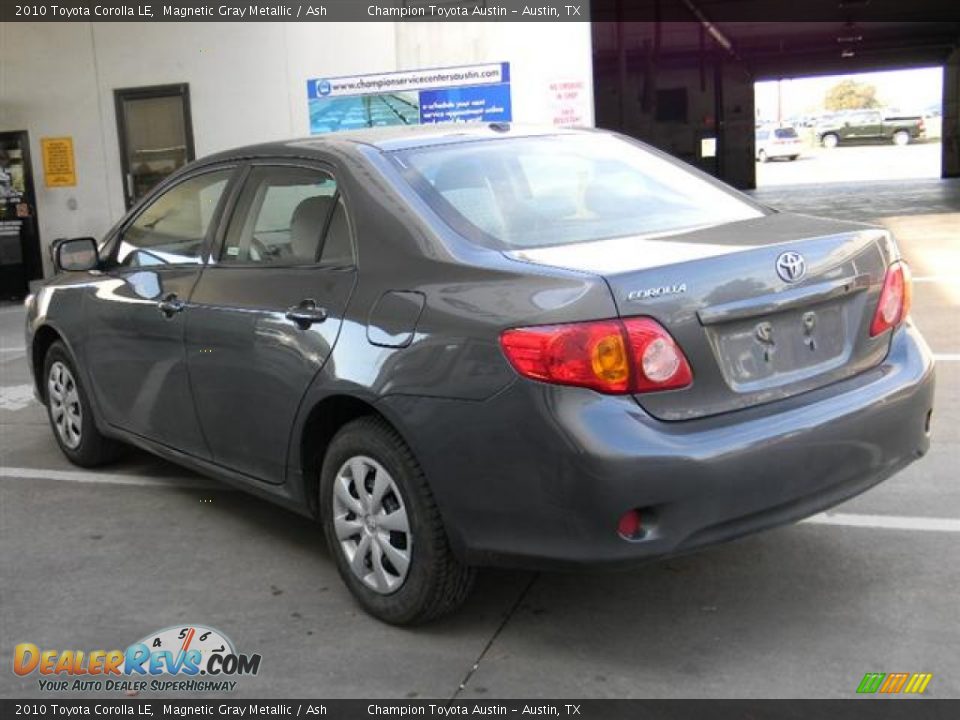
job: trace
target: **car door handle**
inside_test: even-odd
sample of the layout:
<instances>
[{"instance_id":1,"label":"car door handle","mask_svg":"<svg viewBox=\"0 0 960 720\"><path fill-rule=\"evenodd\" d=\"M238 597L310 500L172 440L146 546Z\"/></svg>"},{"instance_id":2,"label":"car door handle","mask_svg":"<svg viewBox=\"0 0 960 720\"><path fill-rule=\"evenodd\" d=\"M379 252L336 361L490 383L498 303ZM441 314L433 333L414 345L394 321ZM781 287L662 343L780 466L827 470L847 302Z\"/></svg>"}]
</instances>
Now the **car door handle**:
<instances>
[{"instance_id":1,"label":"car door handle","mask_svg":"<svg viewBox=\"0 0 960 720\"><path fill-rule=\"evenodd\" d=\"M157 305L159 311L167 318L171 318L176 314L181 312L185 307L186 303L174 294L169 294L162 298Z\"/></svg>"},{"instance_id":2,"label":"car door handle","mask_svg":"<svg viewBox=\"0 0 960 720\"><path fill-rule=\"evenodd\" d=\"M295 323L303 329L309 328L312 324L324 322L328 318L328 313L326 309L317 305L316 301L311 299L305 299L298 304L287 309L285 317Z\"/></svg>"}]
</instances>

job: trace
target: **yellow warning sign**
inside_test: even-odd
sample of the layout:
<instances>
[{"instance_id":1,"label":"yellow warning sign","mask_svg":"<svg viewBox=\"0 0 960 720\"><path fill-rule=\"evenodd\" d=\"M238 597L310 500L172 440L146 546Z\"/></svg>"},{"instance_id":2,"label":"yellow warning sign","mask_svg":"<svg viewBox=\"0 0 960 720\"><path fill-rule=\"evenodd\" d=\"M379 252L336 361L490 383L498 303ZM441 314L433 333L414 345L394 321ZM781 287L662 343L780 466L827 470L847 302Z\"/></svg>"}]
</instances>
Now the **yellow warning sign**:
<instances>
[{"instance_id":1,"label":"yellow warning sign","mask_svg":"<svg viewBox=\"0 0 960 720\"><path fill-rule=\"evenodd\" d=\"M67 187L76 185L76 175L73 142L71 137L62 137L58 138L41 138L41 142L45 183L47 187Z\"/></svg>"}]
</instances>

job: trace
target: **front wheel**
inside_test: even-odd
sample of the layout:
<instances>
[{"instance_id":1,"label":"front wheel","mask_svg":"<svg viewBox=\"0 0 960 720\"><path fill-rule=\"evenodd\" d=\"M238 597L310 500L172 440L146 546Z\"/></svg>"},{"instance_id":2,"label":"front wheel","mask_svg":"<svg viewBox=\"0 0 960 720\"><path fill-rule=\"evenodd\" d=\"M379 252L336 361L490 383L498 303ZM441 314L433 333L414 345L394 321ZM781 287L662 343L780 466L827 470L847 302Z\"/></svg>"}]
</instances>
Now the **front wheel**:
<instances>
[{"instance_id":1,"label":"front wheel","mask_svg":"<svg viewBox=\"0 0 960 720\"><path fill-rule=\"evenodd\" d=\"M760 150L757 157L759 162L761 163L765 163L768 161L768 157L765 151L764 150Z\"/></svg>"},{"instance_id":2,"label":"front wheel","mask_svg":"<svg viewBox=\"0 0 960 720\"><path fill-rule=\"evenodd\" d=\"M893 141L895 145L900 146L904 146L910 143L911 138L909 132L902 130L894 133L893 137Z\"/></svg>"},{"instance_id":3,"label":"front wheel","mask_svg":"<svg viewBox=\"0 0 960 720\"><path fill-rule=\"evenodd\" d=\"M64 344L58 340L49 347L44 361L44 392L50 424L60 449L71 462L82 467L94 467L113 460L118 453L120 445L101 434L95 424L91 405L73 361Z\"/></svg>"},{"instance_id":4,"label":"front wheel","mask_svg":"<svg viewBox=\"0 0 960 720\"><path fill-rule=\"evenodd\" d=\"M379 417L363 417L344 426L330 443L321 471L320 508L324 533L344 583L367 612L388 623L406 625L421 623L455 610L469 595L476 571L459 563L451 551L441 517L420 466L397 432Z\"/></svg>"}]
</instances>

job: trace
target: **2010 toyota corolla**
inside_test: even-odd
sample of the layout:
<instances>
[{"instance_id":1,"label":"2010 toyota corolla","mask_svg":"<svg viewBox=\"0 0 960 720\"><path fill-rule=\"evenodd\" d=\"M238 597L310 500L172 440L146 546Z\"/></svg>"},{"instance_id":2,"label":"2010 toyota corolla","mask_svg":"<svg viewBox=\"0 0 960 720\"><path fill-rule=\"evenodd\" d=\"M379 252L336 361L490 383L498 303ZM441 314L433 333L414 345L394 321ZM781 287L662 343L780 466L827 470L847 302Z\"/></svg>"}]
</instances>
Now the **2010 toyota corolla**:
<instances>
[{"instance_id":1,"label":"2010 toyota corolla","mask_svg":"<svg viewBox=\"0 0 960 720\"><path fill-rule=\"evenodd\" d=\"M612 566L680 552L811 515L871 487L926 452L935 374L930 352L908 319L910 275L887 231L863 225L777 213L642 144L604 132L527 130L496 125L375 131L257 146L216 155L190 165L157 187L97 244L90 238L61 242L54 251L60 272L28 301L27 336L38 393L47 406L56 441L70 461L89 467L112 458L119 442L136 445L320 519L344 582L369 612L394 624L423 621L456 607L469 592L476 566Z\"/></svg>"}]
</instances>

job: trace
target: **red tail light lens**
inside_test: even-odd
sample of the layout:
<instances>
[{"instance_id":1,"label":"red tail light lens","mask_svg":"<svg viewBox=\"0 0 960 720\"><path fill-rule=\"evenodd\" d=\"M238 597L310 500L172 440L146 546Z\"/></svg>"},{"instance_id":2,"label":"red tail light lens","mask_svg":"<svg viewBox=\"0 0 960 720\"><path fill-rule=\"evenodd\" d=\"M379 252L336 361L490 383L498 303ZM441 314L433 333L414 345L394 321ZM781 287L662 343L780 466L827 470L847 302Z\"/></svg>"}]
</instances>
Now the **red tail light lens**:
<instances>
[{"instance_id":1,"label":"red tail light lens","mask_svg":"<svg viewBox=\"0 0 960 720\"><path fill-rule=\"evenodd\" d=\"M900 324L908 315L912 298L912 288L911 275L908 267L905 263L898 261L891 265L886 274L877 307L870 327L870 336L874 337Z\"/></svg>"},{"instance_id":2,"label":"red tail light lens","mask_svg":"<svg viewBox=\"0 0 960 720\"><path fill-rule=\"evenodd\" d=\"M692 383L692 372L683 353L663 327L648 317L625 320L613 320L513 329L503 332L500 339L505 355L516 370L525 377L549 383L587 387L607 394L619 394L680 388Z\"/></svg>"},{"instance_id":3,"label":"red tail light lens","mask_svg":"<svg viewBox=\"0 0 960 720\"><path fill-rule=\"evenodd\" d=\"M692 371L687 360L679 346L660 324L649 318L635 318L624 321L625 326L637 371L634 380L634 392L645 392L686 387L692 383Z\"/></svg>"}]
</instances>

